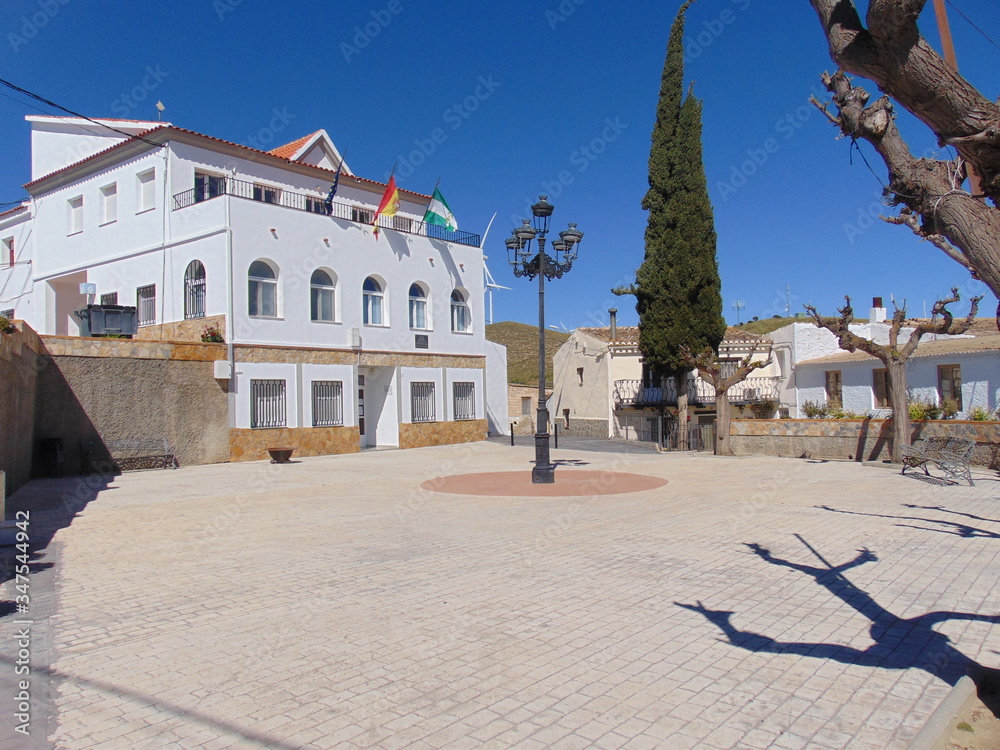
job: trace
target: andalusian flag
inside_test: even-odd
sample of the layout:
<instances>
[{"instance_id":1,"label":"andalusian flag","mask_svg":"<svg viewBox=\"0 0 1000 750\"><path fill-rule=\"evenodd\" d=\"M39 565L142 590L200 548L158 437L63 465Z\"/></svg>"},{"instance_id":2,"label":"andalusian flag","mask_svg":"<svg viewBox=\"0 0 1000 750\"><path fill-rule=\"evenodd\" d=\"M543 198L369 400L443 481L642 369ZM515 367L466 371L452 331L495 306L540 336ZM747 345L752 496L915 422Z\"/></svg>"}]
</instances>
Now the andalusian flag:
<instances>
[{"instance_id":1,"label":"andalusian flag","mask_svg":"<svg viewBox=\"0 0 1000 750\"><path fill-rule=\"evenodd\" d=\"M377 240L379 234L378 219L380 215L391 216L395 216L399 208L400 199L399 192L395 182L394 175L391 175L373 220L374 233Z\"/></svg>"},{"instance_id":2,"label":"andalusian flag","mask_svg":"<svg viewBox=\"0 0 1000 750\"><path fill-rule=\"evenodd\" d=\"M423 221L427 224L441 226L450 231L455 231L458 227L455 217L439 189L435 187L432 198L427 208Z\"/></svg>"}]
</instances>

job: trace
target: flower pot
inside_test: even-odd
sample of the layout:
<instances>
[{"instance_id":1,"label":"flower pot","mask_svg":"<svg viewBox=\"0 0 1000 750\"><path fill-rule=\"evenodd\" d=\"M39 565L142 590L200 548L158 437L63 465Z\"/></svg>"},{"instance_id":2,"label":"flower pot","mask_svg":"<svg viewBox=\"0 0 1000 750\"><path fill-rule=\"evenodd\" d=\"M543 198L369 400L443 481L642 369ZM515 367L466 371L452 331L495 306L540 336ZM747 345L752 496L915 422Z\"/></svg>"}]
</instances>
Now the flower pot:
<instances>
[{"instance_id":1,"label":"flower pot","mask_svg":"<svg viewBox=\"0 0 1000 750\"><path fill-rule=\"evenodd\" d=\"M271 463L278 463L280 464L289 463L291 456L295 449L291 447L274 447L267 449L271 459Z\"/></svg>"}]
</instances>

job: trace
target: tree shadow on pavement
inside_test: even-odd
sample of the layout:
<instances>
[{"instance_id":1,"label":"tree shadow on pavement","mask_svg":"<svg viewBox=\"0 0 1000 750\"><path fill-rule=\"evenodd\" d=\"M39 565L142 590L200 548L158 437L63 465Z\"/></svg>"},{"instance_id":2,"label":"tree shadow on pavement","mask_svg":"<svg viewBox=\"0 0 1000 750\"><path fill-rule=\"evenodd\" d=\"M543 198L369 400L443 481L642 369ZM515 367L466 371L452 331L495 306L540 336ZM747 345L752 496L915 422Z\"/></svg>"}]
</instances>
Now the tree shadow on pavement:
<instances>
[{"instance_id":1,"label":"tree shadow on pavement","mask_svg":"<svg viewBox=\"0 0 1000 750\"><path fill-rule=\"evenodd\" d=\"M997 678L998 671L983 667L952 646L949 637L934 630L935 625L950 620L965 620L1000 623L1000 616L946 611L931 612L911 618L898 617L879 605L871 595L848 580L844 572L879 558L867 548L862 548L854 559L836 566L831 565L804 539L796 533L796 537L824 564L820 567L796 563L773 556L769 550L757 544L746 544L756 555L769 564L790 568L809 576L850 607L871 621L870 634L875 643L864 649L830 643L804 642L783 642L762 634L741 630L732 624L733 611L709 609L700 602L689 604L674 602L678 606L699 613L719 628L732 645L754 652L798 655L832 660L840 663L898 670L921 669L953 685L963 676L968 674L978 681Z\"/></svg>"},{"instance_id":2,"label":"tree shadow on pavement","mask_svg":"<svg viewBox=\"0 0 1000 750\"><path fill-rule=\"evenodd\" d=\"M835 513L874 517L904 521L915 521L930 524L936 524L939 528L902 523L894 524L895 527L911 528L949 534L965 538L1000 538L1000 531L993 531L950 520L930 518L919 516L909 516L869 513L836 509L825 505L819 505L814 507ZM1000 523L1000 521L957 512L949 511L939 506L921 506L902 504L906 507L929 510L936 510L991 523Z\"/></svg>"}]
</instances>

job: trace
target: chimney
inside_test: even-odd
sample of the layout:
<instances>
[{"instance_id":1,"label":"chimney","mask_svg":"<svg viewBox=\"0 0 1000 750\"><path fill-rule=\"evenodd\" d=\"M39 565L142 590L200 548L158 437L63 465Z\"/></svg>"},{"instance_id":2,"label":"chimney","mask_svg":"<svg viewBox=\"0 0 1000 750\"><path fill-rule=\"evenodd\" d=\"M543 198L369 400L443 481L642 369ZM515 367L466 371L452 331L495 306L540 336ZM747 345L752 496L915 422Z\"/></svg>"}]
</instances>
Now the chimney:
<instances>
[{"instance_id":1,"label":"chimney","mask_svg":"<svg viewBox=\"0 0 1000 750\"><path fill-rule=\"evenodd\" d=\"M873 297L872 304L872 308L870 312L869 321L871 323L880 323L885 321L887 316L886 311L883 305L883 297Z\"/></svg>"},{"instance_id":2,"label":"chimney","mask_svg":"<svg viewBox=\"0 0 1000 750\"><path fill-rule=\"evenodd\" d=\"M608 310L610 317L610 340L612 341L616 340L617 336L617 308L612 308Z\"/></svg>"}]
</instances>

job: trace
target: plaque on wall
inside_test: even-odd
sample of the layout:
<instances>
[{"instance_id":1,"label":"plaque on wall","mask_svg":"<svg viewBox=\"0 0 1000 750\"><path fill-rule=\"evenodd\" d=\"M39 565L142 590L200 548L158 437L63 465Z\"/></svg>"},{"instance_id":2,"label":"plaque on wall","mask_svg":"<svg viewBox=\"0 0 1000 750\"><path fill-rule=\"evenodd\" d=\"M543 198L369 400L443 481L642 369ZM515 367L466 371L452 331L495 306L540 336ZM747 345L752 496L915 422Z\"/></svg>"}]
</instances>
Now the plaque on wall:
<instances>
[{"instance_id":1,"label":"plaque on wall","mask_svg":"<svg viewBox=\"0 0 1000 750\"><path fill-rule=\"evenodd\" d=\"M415 334L415 348L428 349L429 347L429 339L428 335L424 334Z\"/></svg>"}]
</instances>

